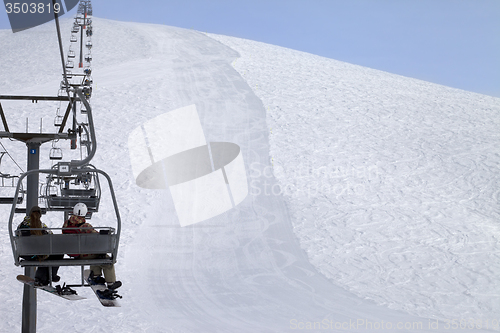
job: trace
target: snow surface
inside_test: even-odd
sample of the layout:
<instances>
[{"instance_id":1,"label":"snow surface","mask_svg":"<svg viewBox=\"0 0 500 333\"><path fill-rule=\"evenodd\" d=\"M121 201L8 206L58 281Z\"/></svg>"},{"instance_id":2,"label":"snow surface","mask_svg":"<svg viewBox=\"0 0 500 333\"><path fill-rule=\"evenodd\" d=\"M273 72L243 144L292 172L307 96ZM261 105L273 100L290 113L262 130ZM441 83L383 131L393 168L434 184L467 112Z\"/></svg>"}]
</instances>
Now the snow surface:
<instances>
[{"instance_id":1,"label":"snow surface","mask_svg":"<svg viewBox=\"0 0 500 333\"><path fill-rule=\"evenodd\" d=\"M164 26L94 19L93 62L94 85L92 103L99 147L92 164L106 171L113 179L124 225L116 271L123 282L121 308L104 309L87 288L78 291L89 299L71 303L39 291L38 295L38 332L270 332L301 331L379 332L383 331L444 332L452 319L463 319L475 328L457 329L473 333L480 323L497 332L500 309L499 284L499 142L500 100L257 42ZM250 196L234 210L193 226L180 228L169 192L142 189L135 185L128 154L128 132L162 113L195 103L208 141L231 141L241 147L249 178ZM57 94L60 78L60 63L53 25L49 24L20 33L0 29L1 94ZM0 284L0 332L20 332L22 287L14 277L23 270L14 266L6 223L0 225ZM30 103L1 102L11 127L23 130L28 116L31 131L37 128L41 116L48 132L57 106L49 104L34 115ZM20 142L1 141L22 168L26 165L26 149ZM106 199L91 223L103 226L113 214ZM78 282L78 269L63 268L59 272L65 282ZM17 167L4 157L1 172L19 173ZM71 20L61 22L67 51ZM61 219L46 216L43 221L53 227L61 226ZM408 329L396 329L397 323L411 327L413 323L423 323ZM50 144L44 145L41 155L49 157ZM1 215L7 217L11 207L0 207ZM40 164L50 166L48 158Z\"/></svg>"}]
</instances>

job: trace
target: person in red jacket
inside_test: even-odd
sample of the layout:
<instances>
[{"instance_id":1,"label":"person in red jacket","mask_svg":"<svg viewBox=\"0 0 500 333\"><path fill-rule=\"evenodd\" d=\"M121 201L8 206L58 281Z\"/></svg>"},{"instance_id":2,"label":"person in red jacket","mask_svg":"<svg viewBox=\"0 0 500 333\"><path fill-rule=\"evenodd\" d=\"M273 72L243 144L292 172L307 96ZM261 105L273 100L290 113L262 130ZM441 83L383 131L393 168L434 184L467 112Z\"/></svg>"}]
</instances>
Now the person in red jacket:
<instances>
[{"instance_id":1,"label":"person in red jacket","mask_svg":"<svg viewBox=\"0 0 500 333\"><path fill-rule=\"evenodd\" d=\"M66 220L63 226L63 234L78 233L97 233L97 232L90 223L86 222L85 217L88 211L87 206L83 203L79 203L74 206L73 213L68 220ZM108 264L106 265L98 265L90 266L91 272L91 276L97 284L106 282L108 289L118 289L123 284L119 281L116 281L116 276L114 266L113 264ZM96 259L103 255L95 254L82 254L80 255L69 255L73 257L84 259ZM104 278L101 276L104 272Z\"/></svg>"}]
</instances>

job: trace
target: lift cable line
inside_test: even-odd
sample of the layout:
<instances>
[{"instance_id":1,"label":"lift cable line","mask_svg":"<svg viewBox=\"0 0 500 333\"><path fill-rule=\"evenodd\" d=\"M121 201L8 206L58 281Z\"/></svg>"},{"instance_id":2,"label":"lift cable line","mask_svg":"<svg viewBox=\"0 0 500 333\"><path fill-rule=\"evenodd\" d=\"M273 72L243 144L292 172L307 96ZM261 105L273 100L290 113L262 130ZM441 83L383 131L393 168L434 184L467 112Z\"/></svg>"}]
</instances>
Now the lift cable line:
<instances>
[{"instance_id":1,"label":"lift cable line","mask_svg":"<svg viewBox=\"0 0 500 333\"><path fill-rule=\"evenodd\" d=\"M58 21L59 14L54 11L55 22L56 26L57 36L58 38L59 50L61 58L63 73L63 78L65 81L67 95L69 100L70 104L72 104L72 102L69 89L69 85L68 81L66 68L64 58L64 54L60 29L59 20ZM52 0L53 6L55 6L56 2L56 0Z\"/></svg>"}]
</instances>

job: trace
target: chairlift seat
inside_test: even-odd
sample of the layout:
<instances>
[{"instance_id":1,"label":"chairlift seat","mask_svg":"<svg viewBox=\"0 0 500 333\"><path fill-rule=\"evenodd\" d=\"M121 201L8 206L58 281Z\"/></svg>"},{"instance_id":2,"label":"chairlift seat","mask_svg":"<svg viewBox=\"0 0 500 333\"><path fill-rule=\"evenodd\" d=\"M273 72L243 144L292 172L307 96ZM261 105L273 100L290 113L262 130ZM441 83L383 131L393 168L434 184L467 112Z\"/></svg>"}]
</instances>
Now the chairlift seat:
<instances>
[{"instance_id":1,"label":"chairlift seat","mask_svg":"<svg viewBox=\"0 0 500 333\"><path fill-rule=\"evenodd\" d=\"M36 260L34 261L21 259L19 265L22 267L30 266L43 267L66 266L78 266L101 265L109 265L114 264L113 258L93 259L86 259L68 258L64 258L59 260L48 260L40 261Z\"/></svg>"},{"instance_id":2,"label":"chairlift seat","mask_svg":"<svg viewBox=\"0 0 500 333\"><path fill-rule=\"evenodd\" d=\"M94 189L61 189L61 192L62 196L69 196L88 197L95 197L96 193L96 190Z\"/></svg>"}]
</instances>

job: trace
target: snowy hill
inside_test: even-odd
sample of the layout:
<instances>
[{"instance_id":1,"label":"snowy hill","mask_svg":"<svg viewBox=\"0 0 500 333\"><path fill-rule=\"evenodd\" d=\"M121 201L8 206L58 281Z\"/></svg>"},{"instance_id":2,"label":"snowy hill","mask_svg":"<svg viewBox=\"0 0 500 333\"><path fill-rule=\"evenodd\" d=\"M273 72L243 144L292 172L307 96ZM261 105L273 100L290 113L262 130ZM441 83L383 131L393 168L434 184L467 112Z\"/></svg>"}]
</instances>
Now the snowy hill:
<instances>
[{"instance_id":1,"label":"snowy hill","mask_svg":"<svg viewBox=\"0 0 500 333\"><path fill-rule=\"evenodd\" d=\"M117 268L118 279L123 280L121 309L103 309L88 289L79 291L90 299L70 304L45 293L38 294L38 331L99 332L279 332L300 329L361 332L388 329L392 331L436 332L434 324L444 331L452 320L474 320L474 327L498 330L500 257L498 217L500 100L261 43L171 27L94 19L93 55L94 89L92 100L99 149L92 163L110 174L114 182L124 226ZM248 174L250 196L234 210L193 226L180 228L169 190L146 190L135 185L129 157L128 136L133 129L158 115L195 103L208 141L230 141L240 145ZM57 94L60 78L60 63L53 24L18 33L0 30L1 49L0 94ZM20 331L22 287L14 278L23 271L14 266L5 222L0 227L0 280L3 287L0 293L1 332ZM15 104L1 103L12 126L23 127L29 113L29 106L16 107L16 116L8 116ZM22 143L2 142L24 168L26 153ZM77 278L77 272L64 268L59 271L64 281ZM63 20L62 25L67 50L71 20ZM43 124L51 124L55 110L44 113ZM108 214L105 209L95 222L104 222ZM59 228L61 221L44 220L48 224ZM9 207L0 207L2 216L8 216ZM49 147L43 147L42 156L48 156Z\"/></svg>"},{"instance_id":2,"label":"snowy hill","mask_svg":"<svg viewBox=\"0 0 500 333\"><path fill-rule=\"evenodd\" d=\"M439 315L444 318L494 318L499 311L500 299L490 292L500 288L497 277L499 273L499 218L500 158L499 153L500 99L494 98L357 66L269 45L221 36L211 36L239 52L241 56L234 65L266 106L274 173L281 186L275 190L284 194L293 218L294 229L312 262L324 274L351 291L386 305L427 316Z\"/></svg>"}]
</instances>

